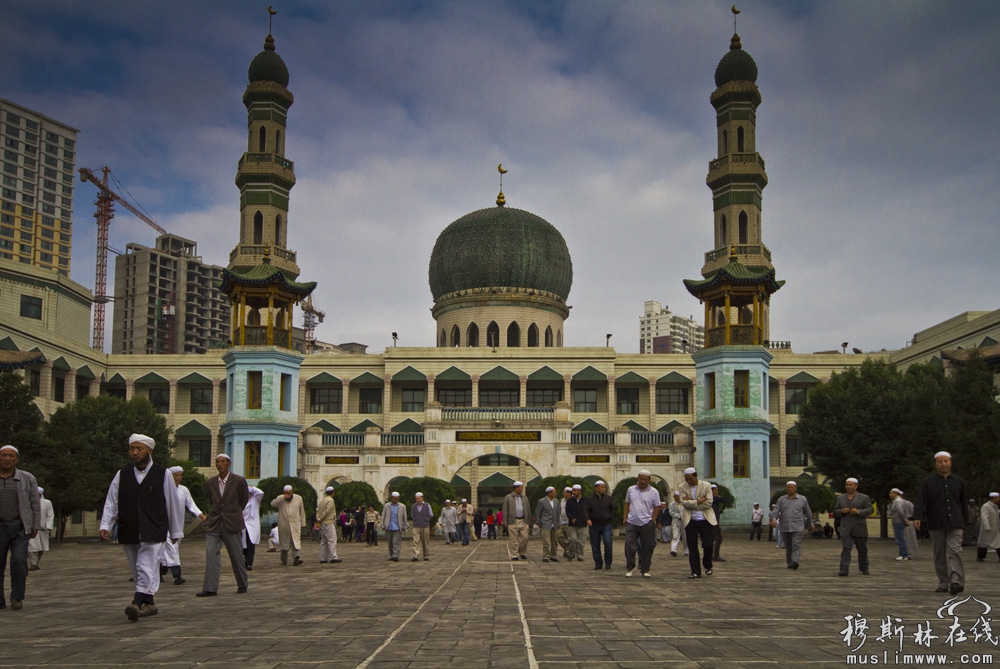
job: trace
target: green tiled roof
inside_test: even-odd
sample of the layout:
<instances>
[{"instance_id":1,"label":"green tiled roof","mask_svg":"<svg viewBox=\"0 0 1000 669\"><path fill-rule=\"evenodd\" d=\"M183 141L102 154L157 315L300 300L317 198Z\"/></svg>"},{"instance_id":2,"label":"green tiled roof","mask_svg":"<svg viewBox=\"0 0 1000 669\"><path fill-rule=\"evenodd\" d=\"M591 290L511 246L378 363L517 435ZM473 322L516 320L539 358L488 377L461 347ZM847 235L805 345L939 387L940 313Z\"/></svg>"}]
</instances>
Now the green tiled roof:
<instances>
[{"instance_id":1,"label":"green tiled roof","mask_svg":"<svg viewBox=\"0 0 1000 669\"><path fill-rule=\"evenodd\" d=\"M683 280L684 285L691 294L697 297L707 290L726 284L731 285L763 285L768 294L772 294L781 288L786 282L775 280L775 270L764 267L749 267L732 258L729 263L702 280Z\"/></svg>"},{"instance_id":2,"label":"green tiled roof","mask_svg":"<svg viewBox=\"0 0 1000 669\"><path fill-rule=\"evenodd\" d=\"M85 379L91 380L97 377L92 370L86 365L77 370L77 374L76 375L78 380Z\"/></svg>"},{"instance_id":3,"label":"green tiled roof","mask_svg":"<svg viewBox=\"0 0 1000 669\"><path fill-rule=\"evenodd\" d=\"M306 384L320 384L324 383L335 384L340 384L341 380L326 372L323 372L308 379Z\"/></svg>"},{"instance_id":4,"label":"green tiled roof","mask_svg":"<svg viewBox=\"0 0 1000 669\"><path fill-rule=\"evenodd\" d=\"M607 375L601 372L592 366L588 366L572 376L572 381L607 381Z\"/></svg>"},{"instance_id":5,"label":"green tiled roof","mask_svg":"<svg viewBox=\"0 0 1000 669\"><path fill-rule=\"evenodd\" d=\"M18 351L19 349L17 346L9 336L5 336L0 342L0 350Z\"/></svg>"},{"instance_id":6,"label":"green tiled roof","mask_svg":"<svg viewBox=\"0 0 1000 669\"><path fill-rule=\"evenodd\" d=\"M208 378L197 372L193 372L178 381L179 384L196 385L211 385L212 381Z\"/></svg>"},{"instance_id":7,"label":"green tiled roof","mask_svg":"<svg viewBox=\"0 0 1000 669\"><path fill-rule=\"evenodd\" d=\"M248 69L248 79L250 83L261 81L268 81L277 83L284 87L288 87L289 79L288 69L283 60L275 51L273 36L269 35L265 38L264 50L254 57Z\"/></svg>"},{"instance_id":8,"label":"green tiled roof","mask_svg":"<svg viewBox=\"0 0 1000 669\"><path fill-rule=\"evenodd\" d=\"M174 432L175 436L192 437L212 436L211 430L196 420L191 420Z\"/></svg>"},{"instance_id":9,"label":"green tiled roof","mask_svg":"<svg viewBox=\"0 0 1000 669\"><path fill-rule=\"evenodd\" d=\"M758 75L758 69L754 60L747 52L742 50L738 34L734 34L730 46L730 50L720 61L715 72L715 82L717 87L732 81L746 81L755 83Z\"/></svg>"},{"instance_id":10,"label":"green tiled roof","mask_svg":"<svg viewBox=\"0 0 1000 669\"><path fill-rule=\"evenodd\" d=\"M392 433L416 433L423 432L424 430L421 424L411 419L407 419L390 428Z\"/></svg>"},{"instance_id":11,"label":"green tiled roof","mask_svg":"<svg viewBox=\"0 0 1000 669\"><path fill-rule=\"evenodd\" d=\"M383 379L370 372L365 372L365 373L351 380L351 385L368 384L382 384L384 383Z\"/></svg>"},{"instance_id":12,"label":"green tiled roof","mask_svg":"<svg viewBox=\"0 0 1000 669\"><path fill-rule=\"evenodd\" d=\"M528 381L563 381L563 375L559 373L547 366L544 366L528 376Z\"/></svg>"},{"instance_id":13,"label":"green tiled roof","mask_svg":"<svg viewBox=\"0 0 1000 669\"><path fill-rule=\"evenodd\" d=\"M150 372L135 380L135 384L167 384L168 380L162 376L154 372Z\"/></svg>"},{"instance_id":14,"label":"green tiled roof","mask_svg":"<svg viewBox=\"0 0 1000 669\"><path fill-rule=\"evenodd\" d=\"M635 432L648 432L649 430L643 426L639 424L633 420L629 420L621 426L624 427L628 427L630 431Z\"/></svg>"},{"instance_id":15,"label":"green tiled roof","mask_svg":"<svg viewBox=\"0 0 1000 669\"><path fill-rule=\"evenodd\" d=\"M690 385L692 381L688 378L675 371L670 373L657 379L657 384L685 384Z\"/></svg>"},{"instance_id":16,"label":"green tiled roof","mask_svg":"<svg viewBox=\"0 0 1000 669\"><path fill-rule=\"evenodd\" d=\"M684 427L684 425L676 420L674 420L658 428L657 432L672 432L673 429L677 427Z\"/></svg>"},{"instance_id":17,"label":"green tiled roof","mask_svg":"<svg viewBox=\"0 0 1000 669\"><path fill-rule=\"evenodd\" d=\"M592 419L588 419L572 428L572 431L577 432L606 432L607 428Z\"/></svg>"},{"instance_id":18,"label":"green tiled roof","mask_svg":"<svg viewBox=\"0 0 1000 669\"><path fill-rule=\"evenodd\" d=\"M439 235L432 252L429 267L429 283L434 300L457 291L477 288L514 287L539 290L554 294L565 301L569 294L573 276L571 257L564 239L557 229L545 220L527 211L502 206L472 212L453 222Z\"/></svg>"},{"instance_id":19,"label":"green tiled roof","mask_svg":"<svg viewBox=\"0 0 1000 669\"><path fill-rule=\"evenodd\" d=\"M436 376L436 381L471 381L471 376L467 373L461 370L456 367L452 366Z\"/></svg>"},{"instance_id":20,"label":"green tiled roof","mask_svg":"<svg viewBox=\"0 0 1000 669\"><path fill-rule=\"evenodd\" d=\"M67 361L61 356L54 360L52 365L54 370L63 371L69 371L71 368Z\"/></svg>"},{"instance_id":21,"label":"green tiled roof","mask_svg":"<svg viewBox=\"0 0 1000 669\"><path fill-rule=\"evenodd\" d=\"M800 372L795 375L787 379L786 383L809 383L813 384L821 382L819 379L805 372Z\"/></svg>"},{"instance_id":22,"label":"green tiled roof","mask_svg":"<svg viewBox=\"0 0 1000 669\"><path fill-rule=\"evenodd\" d=\"M113 376L106 381L107 384L112 385L125 385L126 381L124 377L119 373L116 372Z\"/></svg>"},{"instance_id":23,"label":"green tiled roof","mask_svg":"<svg viewBox=\"0 0 1000 669\"><path fill-rule=\"evenodd\" d=\"M311 426L312 427L320 428L325 432L333 432L331 433L341 432L340 428L334 425L328 421L324 419L319 421Z\"/></svg>"},{"instance_id":24,"label":"green tiled roof","mask_svg":"<svg viewBox=\"0 0 1000 669\"><path fill-rule=\"evenodd\" d=\"M317 282L299 282L289 279L282 271L265 259L265 261L252 268L246 269L223 269L220 290L228 296L236 285L260 287L275 285L284 291L300 298L308 296L316 287Z\"/></svg>"},{"instance_id":25,"label":"green tiled roof","mask_svg":"<svg viewBox=\"0 0 1000 669\"><path fill-rule=\"evenodd\" d=\"M499 472L495 472L488 477L482 480L478 483L478 487L497 487L510 488L515 480Z\"/></svg>"},{"instance_id":26,"label":"green tiled roof","mask_svg":"<svg viewBox=\"0 0 1000 669\"><path fill-rule=\"evenodd\" d=\"M468 481L456 474L451 479L450 483L453 487L458 488L469 487L470 483Z\"/></svg>"},{"instance_id":27,"label":"green tiled roof","mask_svg":"<svg viewBox=\"0 0 1000 669\"><path fill-rule=\"evenodd\" d=\"M353 433L364 433L368 427L381 427L372 421L367 419L349 429L349 431Z\"/></svg>"},{"instance_id":28,"label":"green tiled roof","mask_svg":"<svg viewBox=\"0 0 1000 669\"><path fill-rule=\"evenodd\" d=\"M392 381L426 381L426 376L411 366L408 366L392 376Z\"/></svg>"},{"instance_id":29,"label":"green tiled roof","mask_svg":"<svg viewBox=\"0 0 1000 669\"><path fill-rule=\"evenodd\" d=\"M480 376L480 381L519 381L519 376L500 366L498 366Z\"/></svg>"}]
</instances>

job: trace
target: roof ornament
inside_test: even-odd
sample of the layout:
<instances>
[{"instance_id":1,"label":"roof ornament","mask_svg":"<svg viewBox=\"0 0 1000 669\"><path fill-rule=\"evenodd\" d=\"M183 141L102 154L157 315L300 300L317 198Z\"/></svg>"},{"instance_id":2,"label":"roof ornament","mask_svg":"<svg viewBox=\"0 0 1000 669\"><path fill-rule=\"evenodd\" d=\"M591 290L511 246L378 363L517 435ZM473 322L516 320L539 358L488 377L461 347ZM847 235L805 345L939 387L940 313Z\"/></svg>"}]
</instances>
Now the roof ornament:
<instances>
[{"instance_id":1,"label":"roof ornament","mask_svg":"<svg viewBox=\"0 0 1000 669\"><path fill-rule=\"evenodd\" d=\"M502 183L503 175L509 171L502 167L502 163L499 163L497 167L498 171L500 175L500 191L497 197L496 203L499 207L503 207L505 204L505 199L504 194L502 190Z\"/></svg>"},{"instance_id":2,"label":"roof ornament","mask_svg":"<svg viewBox=\"0 0 1000 669\"><path fill-rule=\"evenodd\" d=\"M269 28L268 35L271 35L272 27L272 18L277 12L269 5L267 9L269 17ZM735 12L735 5L734 10Z\"/></svg>"},{"instance_id":3,"label":"roof ornament","mask_svg":"<svg viewBox=\"0 0 1000 669\"><path fill-rule=\"evenodd\" d=\"M262 261L263 264L270 264L271 260L270 255L270 246L265 246L264 249Z\"/></svg>"},{"instance_id":4,"label":"roof ornament","mask_svg":"<svg viewBox=\"0 0 1000 669\"><path fill-rule=\"evenodd\" d=\"M737 33L736 16L741 13L741 10L738 10L734 4L731 9L734 19L734 34L731 41L730 50L734 50L741 49L741 44L740 39Z\"/></svg>"}]
</instances>

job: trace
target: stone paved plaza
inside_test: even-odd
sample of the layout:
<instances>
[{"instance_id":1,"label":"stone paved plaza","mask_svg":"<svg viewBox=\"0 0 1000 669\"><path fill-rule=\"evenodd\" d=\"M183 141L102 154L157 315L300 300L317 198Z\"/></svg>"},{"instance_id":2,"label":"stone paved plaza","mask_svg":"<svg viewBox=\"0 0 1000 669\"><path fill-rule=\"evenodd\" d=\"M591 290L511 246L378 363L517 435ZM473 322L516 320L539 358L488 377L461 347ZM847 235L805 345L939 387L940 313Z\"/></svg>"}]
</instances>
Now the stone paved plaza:
<instances>
[{"instance_id":1,"label":"stone paved plaza","mask_svg":"<svg viewBox=\"0 0 1000 669\"><path fill-rule=\"evenodd\" d=\"M1000 659L1000 649L982 638L976 644L973 628L985 607L973 599L958 605L953 616L938 610L950 597L934 593L935 580L926 542L918 559L899 564L893 541L871 540L872 576L837 577L839 541L806 539L799 571L785 569L784 551L765 541L749 543L740 535L726 535L722 562L711 577L689 580L686 560L657 545L650 578L624 578L623 540L616 536L615 565L611 571L594 571L592 560L542 564L540 539L532 538L528 562L509 562L503 540L449 546L435 539L430 562L411 563L407 540L401 562L388 562L385 545L339 544L340 565L320 565L317 544L305 541L303 566L279 566L277 554L259 551L248 594L238 595L224 553L222 583L217 598L198 599L204 562L204 540L185 539L181 549L186 585L164 584L156 598L160 614L131 624L122 612L133 596L122 548L107 544L61 544L45 555L40 572L31 572L23 611L0 610L0 665L7 667L260 667L481 668L603 669L613 667L843 667L859 639L844 645L845 616L859 615L868 622L867 639L852 659L904 667L929 662L922 654L943 655L957 667ZM1000 567L994 554L983 565L975 562L975 548L965 548L967 587L959 601L970 595L992 607L1000 606ZM898 635L879 643L880 620L892 615L905 636L900 654ZM930 648L916 645L913 634L928 621L934 636ZM968 640L946 646L949 629L956 617Z\"/></svg>"}]
</instances>

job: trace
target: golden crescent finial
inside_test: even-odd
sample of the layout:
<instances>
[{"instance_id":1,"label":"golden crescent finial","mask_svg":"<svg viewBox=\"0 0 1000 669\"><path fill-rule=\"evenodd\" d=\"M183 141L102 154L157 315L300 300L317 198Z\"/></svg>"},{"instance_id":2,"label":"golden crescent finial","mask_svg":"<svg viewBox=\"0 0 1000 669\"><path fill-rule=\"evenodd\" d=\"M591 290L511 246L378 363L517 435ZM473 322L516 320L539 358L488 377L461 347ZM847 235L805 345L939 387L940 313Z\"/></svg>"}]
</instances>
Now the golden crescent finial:
<instances>
[{"instance_id":1,"label":"golden crescent finial","mask_svg":"<svg viewBox=\"0 0 1000 669\"><path fill-rule=\"evenodd\" d=\"M504 174L508 172L509 171L502 168L502 163L501 163L499 164L498 165L498 170L500 174Z\"/></svg>"},{"instance_id":2,"label":"golden crescent finial","mask_svg":"<svg viewBox=\"0 0 1000 669\"><path fill-rule=\"evenodd\" d=\"M737 14L741 13L741 10L738 10L734 4L731 9L731 10L734 15Z\"/></svg>"},{"instance_id":3,"label":"golden crescent finial","mask_svg":"<svg viewBox=\"0 0 1000 669\"><path fill-rule=\"evenodd\" d=\"M270 16L271 15L276 15L276 10L273 10L272 6L268 6L267 10Z\"/></svg>"},{"instance_id":4,"label":"golden crescent finial","mask_svg":"<svg viewBox=\"0 0 1000 669\"><path fill-rule=\"evenodd\" d=\"M505 204L505 199L502 188L502 183L503 175L509 171L502 168L502 163L498 163L497 169L500 175L500 191L497 198L496 203L498 206L503 207Z\"/></svg>"}]
</instances>

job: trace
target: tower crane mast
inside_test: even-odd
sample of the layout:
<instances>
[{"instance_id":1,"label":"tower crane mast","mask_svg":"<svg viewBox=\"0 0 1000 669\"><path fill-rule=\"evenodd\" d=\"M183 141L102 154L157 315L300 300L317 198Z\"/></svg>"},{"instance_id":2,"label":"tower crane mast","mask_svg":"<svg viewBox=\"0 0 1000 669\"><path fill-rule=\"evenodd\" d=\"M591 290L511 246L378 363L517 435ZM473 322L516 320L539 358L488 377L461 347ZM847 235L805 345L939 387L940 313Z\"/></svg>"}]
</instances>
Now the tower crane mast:
<instances>
[{"instance_id":1,"label":"tower crane mast","mask_svg":"<svg viewBox=\"0 0 1000 669\"><path fill-rule=\"evenodd\" d=\"M107 294L107 263L109 227L114 214L113 204L117 202L141 220L161 234L167 234L163 228L120 195L111 189L108 184L108 177L111 171L108 166L100 168L103 177L99 178L87 167L78 168L81 182L90 181L98 188L95 217L98 226L96 270L94 293L95 307L92 348L103 351L105 330L105 308L109 298Z\"/></svg>"}]
</instances>

